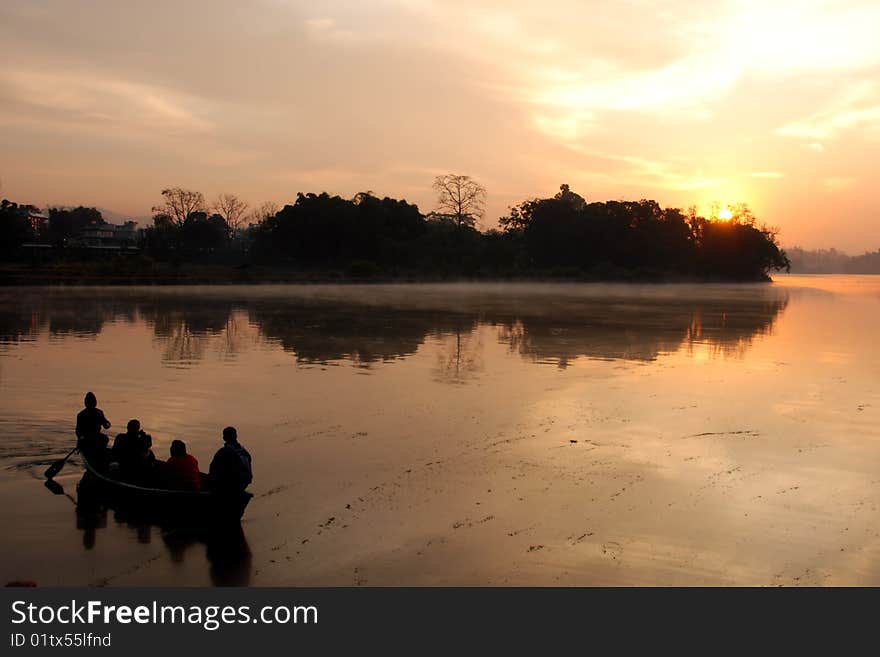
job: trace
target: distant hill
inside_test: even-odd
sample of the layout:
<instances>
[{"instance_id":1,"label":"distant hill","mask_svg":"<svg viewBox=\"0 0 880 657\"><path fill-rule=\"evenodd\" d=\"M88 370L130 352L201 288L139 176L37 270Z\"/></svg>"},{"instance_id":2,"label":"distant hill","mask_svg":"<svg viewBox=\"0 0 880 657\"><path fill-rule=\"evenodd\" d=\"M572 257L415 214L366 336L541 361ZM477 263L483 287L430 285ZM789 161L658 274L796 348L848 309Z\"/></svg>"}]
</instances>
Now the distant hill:
<instances>
[{"instance_id":1,"label":"distant hill","mask_svg":"<svg viewBox=\"0 0 880 657\"><path fill-rule=\"evenodd\" d=\"M139 216L123 214L104 208L98 207L97 210L101 212L102 218L107 222L116 224L120 224L126 221L132 220L137 222L139 227L145 227L152 224L151 218L147 216Z\"/></svg>"},{"instance_id":2,"label":"distant hill","mask_svg":"<svg viewBox=\"0 0 880 657\"><path fill-rule=\"evenodd\" d=\"M870 274L880 274L880 249L857 256L851 256L833 249L806 250L799 247L785 249L790 260L792 273L816 274L825 273Z\"/></svg>"}]
</instances>

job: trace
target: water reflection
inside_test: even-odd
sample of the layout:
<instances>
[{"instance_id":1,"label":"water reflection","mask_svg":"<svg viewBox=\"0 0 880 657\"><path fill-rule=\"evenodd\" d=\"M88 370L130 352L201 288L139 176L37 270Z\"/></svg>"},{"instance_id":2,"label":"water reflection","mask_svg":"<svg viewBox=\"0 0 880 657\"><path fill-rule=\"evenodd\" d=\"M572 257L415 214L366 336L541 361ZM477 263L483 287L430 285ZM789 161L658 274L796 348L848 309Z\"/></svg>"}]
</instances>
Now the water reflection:
<instances>
[{"instance_id":1,"label":"water reflection","mask_svg":"<svg viewBox=\"0 0 880 657\"><path fill-rule=\"evenodd\" d=\"M419 288L412 288L410 300L400 289L387 299L352 288L324 296L293 288L212 290L211 294L138 290L8 291L0 294L0 344L7 348L45 332L54 339L99 335L108 324L142 322L151 328L165 364L187 367L202 361L208 351L232 360L258 340L291 353L300 364L350 362L360 367L413 356L429 336L441 342L435 373L439 380L462 384L480 371L482 346L477 327L494 327L499 341L510 346L510 352L541 362L551 362L563 368L578 357L651 361L663 353L705 344L711 355L740 356L754 338L769 332L789 301L786 290L767 285L759 286L689 288L659 287L647 294L642 288L614 288L612 294L601 290L555 295L552 287L542 295L527 287L527 293L498 293L491 295L418 295Z\"/></svg>"},{"instance_id":2,"label":"water reflection","mask_svg":"<svg viewBox=\"0 0 880 657\"><path fill-rule=\"evenodd\" d=\"M482 352L483 348L479 333L472 327L466 329L461 326L457 326L452 335L443 337L443 343L437 353L437 379L447 383L462 384L476 377L483 368Z\"/></svg>"},{"instance_id":3,"label":"water reflection","mask_svg":"<svg viewBox=\"0 0 880 657\"><path fill-rule=\"evenodd\" d=\"M583 302L552 318L523 316L502 325L499 338L510 345L511 350L539 361L552 361L563 369L573 360L580 357L649 361L655 360L660 355L699 344L708 345L713 355L738 356L756 336L768 334L789 300L785 293L777 295L747 297L732 299L621 299Z\"/></svg>"},{"instance_id":4,"label":"water reflection","mask_svg":"<svg viewBox=\"0 0 880 657\"><path fill-rule=\"evenodd\" d=\"M415 354L425 337L441 319L416 312L412 313L365 309L357 306L339 306L334 304L288 301L276 303L261 301L249 306L248 311L252 322L258 326L264 338L281 346L285 351L292 352L300 363L328 363L346 360L361 366L368 366L374 363L402 358Z\"/></svg>"},{"instance_id":5,"label":"water reflection","mask_svg":"<svg viewBox=\"0 0 880 657\"><path fill-rule=\"evenodd\" d=\"M851 281L842 279L820 292L789 286L657 286L460 288L217 288L194 291L134 290L45 292L0 290L5 375L0 425L8 498L3 525L27 530L9 534L5 578L86 584L108 577L111 583L391 584L395 583L626 584L803 583L807 567L811 583L851 583L877 576L859 556L871 545L878 435L877 359L872 330L880 310L874 297L841 292ZM72 420L89 385L117 427L133 416L148 422L161 454L179 436L206 465L222 425L238 424L259 468L244 535L219 543L151 526L145 532L109 511L82 518L76 530L68 500L43 492L42 506L25 495L48 464L70 449ZM100 308L102 327L97 341L67 332L49 340L52 316L91 302ZM56 560L47 544L74 546ZM828 509L817 511L816 499L830 500Z\"/></svg>"},{"instance_id":6,"label":"water reflection","mask_svg":"<svg viewBox=\"0 0 880 657\"><path fill-rule=\"evenodd\" d=\"M204 545L206 557L210 565L209 574L213 586L249 586L251 581L252 555L247 539L240 524L236 523L232 526L212 531L200 536L184 531L174 531L163 534L163 540L173 562L180 564L184 563L188 552L195 547Z\"/></svg>"},{"instance_id":7,"label":"water reflection","mask_svg":"<svg viewBox=\"0 0 880 657\"><path fill-rule=\"evenodd\" d=\"M252 554L241 524L237 522L197 531L181 527L163 527L144 517L143 513L88 498L73 498L58 481L50 480L43 485L55 495L66 496L73 504L76 528L82 534L82 548L87 551L95 549L101 530L108 529L108 518L111 514L115 526L123 526L131 531L136 542L147 545L153 543L154 533L158 532L172 562L182 564L190 550L200 546L204 548L212 584L216 586L246 586L250 584L252 565Z\"/></svg>"}]
</instances>

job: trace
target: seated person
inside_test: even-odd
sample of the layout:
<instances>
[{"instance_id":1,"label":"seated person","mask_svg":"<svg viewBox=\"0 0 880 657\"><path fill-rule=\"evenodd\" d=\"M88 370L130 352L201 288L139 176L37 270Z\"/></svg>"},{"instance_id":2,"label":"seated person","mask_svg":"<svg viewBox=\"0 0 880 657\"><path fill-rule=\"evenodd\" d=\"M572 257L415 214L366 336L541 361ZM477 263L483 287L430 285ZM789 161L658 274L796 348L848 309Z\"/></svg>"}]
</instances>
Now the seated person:
<instances>
[{"instance_id":1,"label":"seated person","mask_svg":"<svg viewBox=\"0 0 880 657\"><path fill-rule=\"evenodd\" d=\"M77 438L77 445L87 459L97 467L101 468L105 467L108 460L106 450L109 440L108 436L102 433L102 429L108 429L111 425L101 409L97 408L97 400L93 392L87 392L84 399L84 409L77 414L75 433Z\"/></svg>"},{"instance_id":2,"label":"seated person","mask_svg":"<svg viewBox=\"0 0 880 657\"><path fill-rule=\"evenodd\" d=\"M191 455L187 454L185 442L179 440L173 440L170 447L170 458L166 461L163 474L171 488L181 490L199 491L201 487L201 477L197 459Z\"/></svg>"},{"instance_id":3,"label":"seated person","mask_svg":"<svg viewBox=\"0 0 880 657\"><path fill-rule=\"evenodd\" d=\"M250 455L244 447L238 442L236 428L227 426L223 431L224 445L216 453L210 465L209 474L209 479L212 490L223 493L235 493L243 491L252 482L252 460Z\"/></svg>"},{"instance_id":4,"label":"seated person","mask_svg":"<svg viewBox=\"0 0 880 657\"><path fill-rule=\"evenodd\" d=\"M99 446L107 447L106 446L110 439L102 433L102 429L106 429L110 428L111 424L106 418L102 410L97 407L97 403L96 396L91 392L87 392L84 398L84 406L86 407L77 414L76 427L75 431L77 438L81 441L86 441L96 443L94 444L103 443Z\"/></svg>"},{"instance_id":5,"label":"seated person","mask_svg":"<svg viewBox=\"0 0 880 657\"><path fill-rule=\"evenodd\" d=\"M150 435L141 430L140 421L133 419L127 423L127 431L116 436L112 449L112 458L119 463L119 470L122 479L130 481L142 481L149 477L150 472L155 461L155 457L151 449L152 439Z\"/></svg>"}]
</instances>

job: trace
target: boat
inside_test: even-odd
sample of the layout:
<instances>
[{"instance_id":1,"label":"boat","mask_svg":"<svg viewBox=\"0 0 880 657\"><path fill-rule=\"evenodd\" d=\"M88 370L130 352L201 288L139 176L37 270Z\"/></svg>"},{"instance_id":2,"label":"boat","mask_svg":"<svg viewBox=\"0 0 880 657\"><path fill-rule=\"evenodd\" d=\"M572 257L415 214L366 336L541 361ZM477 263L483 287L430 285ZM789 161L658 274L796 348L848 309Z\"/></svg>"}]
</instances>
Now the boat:
<instances>
[{"instance_id":1,"label":"boat","mask_svg":"<svg viewBox=\"0 0 880 657\"><path fill-rule=\"evenodd\" d=\"M98 469L84 453L79 452L86 471L77 488L80 505L101 504L113 508L125 509L142 516L160 520L165 524L182 524L198 526L209 526L239 521L253 495L246 491L227 493L212 491L190 491L144 486L115 479ZM203 480L208 476L202 473Z\"/></svg>"}]
</instances>

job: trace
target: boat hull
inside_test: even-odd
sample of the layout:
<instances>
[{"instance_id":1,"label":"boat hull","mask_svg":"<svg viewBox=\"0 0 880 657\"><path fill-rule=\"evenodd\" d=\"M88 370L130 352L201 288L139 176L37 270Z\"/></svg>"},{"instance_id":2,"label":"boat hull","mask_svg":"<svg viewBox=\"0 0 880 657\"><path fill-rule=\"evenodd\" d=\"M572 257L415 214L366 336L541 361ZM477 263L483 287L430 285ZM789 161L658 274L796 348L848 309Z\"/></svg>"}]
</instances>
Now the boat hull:
<instances>
[{"instance_id":1,"label":"boat hull","mask_svg":"<svg viewBox=\"0 0 880 657\"><path fill-rule=\"evenodd\" d=\"M77 488L80 505L100 504L113 508L124 508L147 518L161 520L165 524L181 524L199 526L207 526L239 521L253 495L247 491L227 493L212 491L183 491L143 486L114 479L102 472L91 463L86 455L81 455L86 471Z\"/></svg>"}]
</instances>

